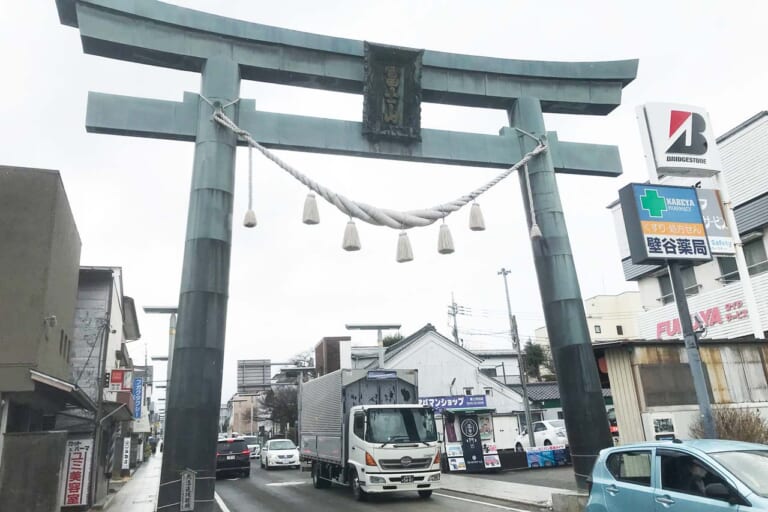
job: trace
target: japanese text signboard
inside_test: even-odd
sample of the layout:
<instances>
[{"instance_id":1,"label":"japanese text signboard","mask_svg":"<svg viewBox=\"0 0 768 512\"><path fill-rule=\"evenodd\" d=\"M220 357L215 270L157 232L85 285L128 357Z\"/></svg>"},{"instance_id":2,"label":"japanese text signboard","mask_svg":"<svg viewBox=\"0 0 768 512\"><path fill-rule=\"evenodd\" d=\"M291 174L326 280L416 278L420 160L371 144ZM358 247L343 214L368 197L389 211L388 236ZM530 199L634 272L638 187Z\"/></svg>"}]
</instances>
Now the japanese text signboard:
<instances>
[{"instance_id":1,"label":"japanese text signboard","mask_svg":"<svg viewBox=\"0 0 768 512\"><path fill-rule=\"evenodd\" d=\"M132 372L127 369L112 369L110 376L109 389L113 391L131 391L132 387Z\"/></svg>"},{"instance_id":2,"label":"japanese text signboard","mask_svg":"<svg viewBox=\"0 0 768 512\"><path fill-rule=\"evenodd\" d=\"M137 377L133 379L133 387L132 392L134 403L134 418L141 418L141 411L143 396L143 377Z\"/></svg>"},{"instance_id":3,"label":"japanese text signboard","mask_svg":"<svg viewBox=\"0 0 768 512\"><path fill-rule=\"evenodd\" d=\"M123 437L123 447L121 465L121 469L126 470L130 468L131 437Z\"/></svg>"},{"instance_id":4,"label":"japanese text signboard","mask_svg":"<svg viewBox=\"0 0 768 512\"><path fill-rule=\"evenodd\" d=\"M196 472L191 470L181 470L181 493L179 505L182 512L193 511L195 507L195 482Z\"/></svg>"},{"instance_id":5,"label":"japanese text signboard","mask_svg":"<svg viewBox=\"0 0 768 512\"><path fill-rule=\"evenodd\" d=\"M698 196L706 231L712 254L728 254L733 255L736 251L729 227L726 220L719 191L714 189L703 189L697 189Z\"/></svg>"},{"instance_id":6,"label":"japanese text signboard","mask_svg":"<svg viewBox=\"0 0 768 512\"><path fill-rule=\"evenodd\" d=\"M620 190L619 195L633 264L661 263L670 260L697 261L708 261L712 258L696 188L645 184L629 184Z\"/></svg>"},{"instance_id":7,"label":"japanese text signboard","mask_svg":"<svg viewBox=\"0 0 768 512\"><path fill-rule=\"evenodd\" d=\"M93 439L68 439L66 447L65 474L63 493L63 507L88 505L88 493L90 481L91 462L93 443Z\"/></svg>"},{"instance_id":8,"label":"japanese text signboard","mask_svg":"<svg viewBox=\"0 0 768 512\"><path fill-rule=\"evenodd\" d=\"M460 409L486 408L486 395L459 395L457 396L446 396L424 397L419 397L419 404L432 407L435 413L441 413L445 408L454 409Z\"/></svg>"}]
</instances>

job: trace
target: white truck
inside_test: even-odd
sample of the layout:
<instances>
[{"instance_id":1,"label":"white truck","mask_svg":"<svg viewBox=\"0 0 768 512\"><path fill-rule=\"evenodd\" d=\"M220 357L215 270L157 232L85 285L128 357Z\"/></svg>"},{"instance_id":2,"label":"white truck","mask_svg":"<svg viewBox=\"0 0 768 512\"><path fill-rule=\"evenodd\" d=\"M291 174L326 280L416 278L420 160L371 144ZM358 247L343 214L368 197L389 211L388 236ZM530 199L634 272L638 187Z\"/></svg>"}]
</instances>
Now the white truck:
<instances>
[{"instance_id":1,"label":"white truck","mask_svg":"<svg viewBox=\"0 0 768 512\"><path fill-rule=\"evenodd\" d=\"M417 491L422 498L429 498L434 490L440 487L440 451L433 409L418 404L418 370L382 370L342 369L301 384L299 390L299 427L300 455L303 461L310 462L313 486L319 489L329 487L333 481L351 487L355 498L362 501L366 499L368 494L402 491Z\"/></svg>"}]
</instances>

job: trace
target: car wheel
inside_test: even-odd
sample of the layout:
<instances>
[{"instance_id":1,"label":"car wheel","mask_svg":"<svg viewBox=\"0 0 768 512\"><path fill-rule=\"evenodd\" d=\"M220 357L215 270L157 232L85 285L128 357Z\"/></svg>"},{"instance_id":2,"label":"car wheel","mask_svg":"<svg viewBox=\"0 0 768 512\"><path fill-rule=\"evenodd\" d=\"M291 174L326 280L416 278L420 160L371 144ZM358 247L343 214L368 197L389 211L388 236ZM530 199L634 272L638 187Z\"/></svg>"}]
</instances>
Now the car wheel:
<instances>
[{"instance_id":1,"label":"car wheel","mask_svg":"<svg viewBox=\"0 0 768 512\"><path fill-rule=\"evenodd\" d=\"M331 483L321 477L320 474L322 470L321 462L313 462L311 468L311 477L313 486L317 489L327 488Z\"/></svg>"},{"instance_id":2,"label":"car wheel","mask_svg":"<svg viewBox=\"0 0 768 512\"><path fill-rule=\"evenodd\" d=\"M521 443L517 443L515 447L515 451L518 452L522 452L524 451L523 447Z\"/></svg>"},{"instance_id":3,"label":"car wheel","mask_svg":"<svg viewBox=\"0 0 768 512\"><path fill-rule=\"evenodd\" d=\"M432 494L432 490L419 490L418 493L418 495L422 498L426 499L430 498Z\"/></svg>"},{"instance_id":4,"label":"car wheel","mask_svg":"<svg viewBox=\"0 0 768 512\"><path fill-rule=\"evenodd\" d=\"M266 459L265 462L265 469L269 471L269 470L273 469L270 467L269 460L270 459Z\"/></svg>"},{"instance_id":5,"label":"car wheel","mask_svg":"<svg viewBox=\"0 0 768 512\"><path fill-rule=\"evenodd\" d=\"M368 497L367 493L363 490L360 484L359 478L356 470L352 469L351 478L351 482L352 492L355 500L360 501L366 501Z\"/></svg>"},{"instance_id":6,"label":"car wheel","mask_svg":"<svg viewBox=\"0 0 768 512\"><path fill-rule=\"evenodd\" d=\"M547 440L544 441L544 446L550 446L552 445L551 441L547 439Z\"/></svg>"}]
</instances>

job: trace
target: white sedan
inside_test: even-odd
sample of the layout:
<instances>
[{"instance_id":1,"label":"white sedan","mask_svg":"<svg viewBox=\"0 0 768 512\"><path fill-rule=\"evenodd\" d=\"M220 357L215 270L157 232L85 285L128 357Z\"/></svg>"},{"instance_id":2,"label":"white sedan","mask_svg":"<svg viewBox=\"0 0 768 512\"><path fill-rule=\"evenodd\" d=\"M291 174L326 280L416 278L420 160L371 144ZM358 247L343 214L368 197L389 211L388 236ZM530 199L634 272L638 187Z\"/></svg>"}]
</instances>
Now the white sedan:
<instances>
[{"instance_id":1,"label":"white sedan","mask_svg":"<svg viewBox=\"0 0 768 512\"><path fill-rule=\"evenodd\" d=\"M300 467L299 451L295 444L290 439L273 439L266 442L266 444L262 447L260 457L260 466L268 470L277 467L287 466L299 469Z\"/></svg>"},{"instance_id":2,"label":"white sedan","mask_svg":"<svg viewBox=\"0 0 768 512\"><path fill-rule=\"evenodd\" d=\"M538 421L533 423L534 440L537 447L553 445L567 445L568 441L564 421L562 420L547 420L543 421ZM515 449L518 451L523 451L530 446L529 437L525 428L522 431L517 437Z\"/></svg>"}]
</instances>

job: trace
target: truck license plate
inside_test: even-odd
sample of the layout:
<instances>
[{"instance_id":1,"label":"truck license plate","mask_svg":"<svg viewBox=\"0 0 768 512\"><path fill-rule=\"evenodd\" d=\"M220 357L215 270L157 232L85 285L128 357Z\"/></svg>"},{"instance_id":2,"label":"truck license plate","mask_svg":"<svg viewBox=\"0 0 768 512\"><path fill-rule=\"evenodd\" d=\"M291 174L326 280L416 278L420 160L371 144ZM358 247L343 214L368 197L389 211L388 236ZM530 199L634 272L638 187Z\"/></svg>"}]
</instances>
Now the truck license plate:
<instances>
[{"instance_id":1,"label":"truck license plate","mask_svg":"<svg viewBox=\"0 0 768 512\"><path fill-rule=\"evenodd\" d=\"M229 455L225 458L228 460L234 460L235 458L235 456L233 455Z\"/></svg>"},{"instance_id":2,"label":"truck license plate","mask_svg":"<svg viewBox=\"0 0 768 512\"><path fill-rule=\"evenodd\" d=\"M415 480L414 479L413 475L403 475L402 478L401 483L411 483Z\"/></svg>"}]
</instances>

